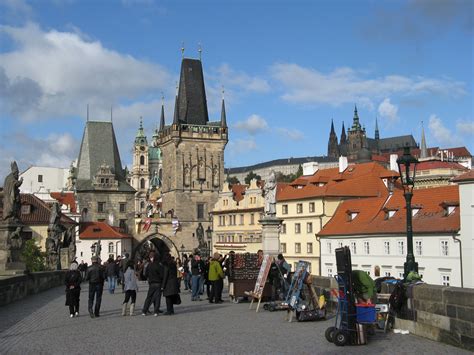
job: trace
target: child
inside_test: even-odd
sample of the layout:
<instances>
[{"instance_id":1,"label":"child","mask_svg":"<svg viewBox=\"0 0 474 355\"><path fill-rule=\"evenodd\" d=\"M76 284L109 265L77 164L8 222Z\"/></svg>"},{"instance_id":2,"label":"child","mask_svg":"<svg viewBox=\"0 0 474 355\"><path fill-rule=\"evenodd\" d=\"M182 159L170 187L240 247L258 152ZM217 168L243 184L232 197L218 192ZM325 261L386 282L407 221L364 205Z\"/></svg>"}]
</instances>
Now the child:
<instances>
[{"instance_id":1,"label":"child","mask_svg":"<svg viewBox=\"0 0 474 355\"><path fill-rule=\"evenodd\" d=\"M138 286L137 277L133 268L134 264L132 260L129 260L127 264L127 268L124 275L124 281L125 299L122 306L122 316L125 316L127 312L127 308L128 302L131 298L130 312L130 316L133 316L135 307L136 299L136 295L138 290Z\"/></svg>"}]
</instances>

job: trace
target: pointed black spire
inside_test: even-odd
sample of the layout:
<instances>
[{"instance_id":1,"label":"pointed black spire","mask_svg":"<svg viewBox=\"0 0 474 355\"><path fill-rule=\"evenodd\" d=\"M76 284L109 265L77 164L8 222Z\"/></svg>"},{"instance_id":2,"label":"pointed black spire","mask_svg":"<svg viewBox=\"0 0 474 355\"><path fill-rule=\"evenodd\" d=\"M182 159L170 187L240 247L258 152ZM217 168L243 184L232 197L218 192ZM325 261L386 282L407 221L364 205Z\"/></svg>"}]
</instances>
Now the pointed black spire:
<instances>
[{"instance_id":1,"label":"pointed black spire","mask_svg":"<svg viewBox=\"0 0 474 355\"><path fill-rule=\"evenodd\" d=\"M335 134L334 126L333 121L333 119L331 119L331 130L330 134Z\"/></svg>"},{"instance_id":2,"label":"pointed black spire","mask_svg":"<svg viewBox=\"0 0 474 355\"><path fill-rule=\"evenodd\" d=\"M335 132L334 127L333 120L331 120L331 128L330 135L328 143L328 157L337 158L338 158L339 154L339 149L337 136Z\"/></svg>"},{"instance_id":3,"label":"pointed black spire","mask_svg":"<svg viewBox=\"0 0 474 355\"><path fill-rule=\"evenodd\" d=\"M341 133L340 142L341 145L346 143L346 139L347 140L345 128L344 121L343 121L342 125L342 129Z\"/></svg>"},{"instance_id":4,"label":"pointed black spire","mask_svg":"<svg viewBox=\"0 0 474 355\"><path fill-rule=\"evenodd\" d=\"M426 158L428 157L428 153L426 143L425 134L424 130L423 121L422 122L422 130L421 145L420 150L421 148L420 154L420 158Z\"/></svg>"},{"instance_id":5,"label":"pointed black spire","mask_svg":"<svg viewBox=\"0 0 474 355\"><path fill-rule=\"evenodd\" d=\"M164 107L164 103L162 103L161 111L161 115L160 122L159 131L163 131L165 126L165 122Z\"/></svg>"},{"instance_id":6,"label":"pointed black spire","mask_svg":"<svg viewBox=\"0 0 474 355\"><path fill-rule=\"evenodd\" d=\"M355 104L353 120L352 130L360 130L361 128L360 121L359 123L359 118L357 110L357 108L356 104Z\"/></svg>"},{"instance_id":7,"label":"pointed black spire","mask_svg":"<svg viewBox=\"0 0 474 355\"><path fill-rule=\"evenodd\" d=\"M377 117L376 115L375 130L375 139L378 140L380 139L379 133L378 122Z\"/></svg>"},{"instance_id":8,"label":"pointed black spire","mask_svg":"<svg viewBox=\"0 0 474 355\"><path fill-rule=\"evenodd\" d=\"M175 107L173 121L173 125L177 125L179 124L178 111L179 111L178 104L178 97L176 94L175 103Z\"/></svg>"},{"instance_id":9,"label":"pointed black spire","mask_svg":"<svg viewBox=\"0 0 474 355\"><path fill-rule=\"evenodd\" d=\"M221 116L221 127L225 128L226 126L227 128L226 118L225 101L223 97L222 99Z\"/></svg>"}]
</instances>

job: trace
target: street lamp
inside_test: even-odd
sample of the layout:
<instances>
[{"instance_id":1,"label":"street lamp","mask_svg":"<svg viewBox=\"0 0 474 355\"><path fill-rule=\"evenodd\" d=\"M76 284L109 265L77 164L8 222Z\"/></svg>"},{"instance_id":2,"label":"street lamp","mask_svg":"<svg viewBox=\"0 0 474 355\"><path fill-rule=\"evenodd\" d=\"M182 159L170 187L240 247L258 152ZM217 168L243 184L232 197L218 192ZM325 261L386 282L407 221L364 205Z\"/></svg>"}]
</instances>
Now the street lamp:
<instances>
[{"instance_id":1,"label":"street lamp","mask_svg":"<svg viewBox=\"0 0 474 355\"><path fill-rule=\"evenodd\" d=\"M413 252L413 241L412 218L411 200L413 195L413 190L415 183L416 169L417 159L410 154L410 148L405 146L403 155L399 158L397 160L402 185L404 190L404 194L406 202L407 238L407 254L406 261L404 264L404 277L405 281L411 271L418 273L418 263L415 262L415 258ZM412 164L412 170L410 167Z\"/></svg>"},{"instance_id":2,"label":"street lamp","mask_svg":"<svg viewBox=\"0 0 474 355\"><path fill-rule=\"evenodd\" d=\"M212 250L212 237L213 229L212 231L210 224L206 230L206 233L208 241L207 246L208 244L208 256L211 256Z\"/></svg>"},{"instance_id":3,"label":"street lamp","mask_svg":"<svg viewBox=\"0 0 474 355\"><path fill-rule=\"evenodd\" d=\"M181 250L181 256L183 256L185 249L185 247L183 243L180 248Z\"/></svg>"}]
</instances>

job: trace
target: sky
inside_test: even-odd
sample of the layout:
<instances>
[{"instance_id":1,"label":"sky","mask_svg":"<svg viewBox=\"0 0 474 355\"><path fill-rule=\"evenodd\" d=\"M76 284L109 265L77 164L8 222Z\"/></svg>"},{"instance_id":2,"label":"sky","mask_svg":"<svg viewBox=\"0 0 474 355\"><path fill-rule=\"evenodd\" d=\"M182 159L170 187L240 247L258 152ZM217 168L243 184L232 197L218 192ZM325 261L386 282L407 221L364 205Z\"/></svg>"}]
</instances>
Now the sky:
<instances>
[{"instance_id":1,"label":"sky","mask_svg":"<svg viewBox=\"0 0 474 355\"><path fill-rule=\"evenodd\" d=\"M89 119L103 121L113 120L123 165L131 166L133 142L142 116L148 139L158 124L162 101L165 107L166 123L171 123L177 82L179 75L183 47L185 57L198 58L201 45L206 91L211 122L219 120L221 97L225 97L229 138L225 151L225 167L238 167L281 158L326 155L331 119L339 137L343 121L347 127L351 124L355 103L362 124L372 138L377 117L381 138L409 134L419 142L423 125L428 146L450 147L465 146L474 153L473 53L474 49L474 2L467 0L417 0L255 1L61 0L0 0L0 180L9 173L10 161L17 160L21 172L31 165L69 167L72 160L77 159L89 104Z\"/></svg>"}]
</instances>

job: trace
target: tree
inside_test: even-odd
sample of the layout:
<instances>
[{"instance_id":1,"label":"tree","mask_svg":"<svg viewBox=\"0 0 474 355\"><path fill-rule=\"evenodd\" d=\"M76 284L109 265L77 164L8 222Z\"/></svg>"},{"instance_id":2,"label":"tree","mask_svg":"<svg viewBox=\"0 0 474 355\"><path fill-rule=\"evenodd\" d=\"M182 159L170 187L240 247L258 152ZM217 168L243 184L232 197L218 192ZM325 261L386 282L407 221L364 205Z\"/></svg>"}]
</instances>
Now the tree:
<instances>
[{"instance_id":1,"label":"tree","mask_svg":"<svg viewBox=\"0 0 474 355\"><path fill-rule=\"evenodd\" d=\"M251 170L245 178L245 180L244 180L246 185L249 185L251 180L254 179L258 180L257 181L261 180L261 176L256 174L252 171Z\"/></svg>"},{"instance_id":2,"label":"tree","mask_svg":"<svg viewBox=\"0 0 474 355\"><path fill-rule=\"evenodd\" d=\"M27 270L31 272L41 271L45 270L45 253L41 251L41 248L37 246L34 240L32 239L26 241L23 249L20 256L20 260L25 263Z\"/></svg>"},{"instance_id":3,"label":"tree","mask_svg":"<svg viewBox=\"0 0 474 355\"><path fill-rule=\"evenodd\" d=\"M294 177L294 179L298 178L303 175L303 168L301 164L300 164L298 169Z\"/></svg>"},{"instance_id":4,"label":"tree","mask_svg":"<svg viewBox=\"0 0 474 355\"><path fill-rule=\"evenodd\" d=\"M227 183L228 183L232 185L236 184L240 184L240 182L237 177L233 176L232 177L228 176L227 179Z\"/></svg>"}]
</instances>

